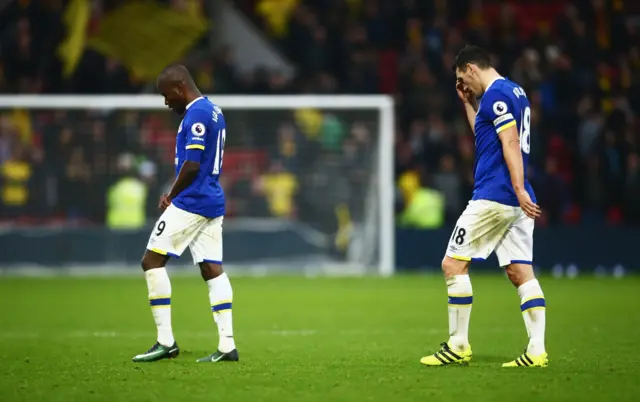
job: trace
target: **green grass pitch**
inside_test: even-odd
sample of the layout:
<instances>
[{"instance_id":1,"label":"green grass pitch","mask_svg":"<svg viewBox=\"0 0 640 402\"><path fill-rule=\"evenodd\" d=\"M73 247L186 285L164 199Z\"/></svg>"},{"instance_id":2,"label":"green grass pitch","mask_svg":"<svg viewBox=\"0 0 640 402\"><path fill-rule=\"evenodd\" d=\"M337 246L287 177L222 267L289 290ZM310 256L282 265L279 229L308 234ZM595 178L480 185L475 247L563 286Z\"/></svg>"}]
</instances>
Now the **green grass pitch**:
<instances>
[{"instance_id":1,"label":"green grass pitch","mask_svg":"<svg viewBox=\"0 0 640 402\"><path fill-rule=\"evenodd\" d=\"M547 369L501 369L500 364L519 355L527 343L516 291L503 276L474 276L474 304L470 332L475 358L468 367L426 368L418 360L447 338L446 293L444 282L439 276L400 276L392 279L372 278L309 279L298 277L233 278L235 333L241 360L238 364L196 364L195 359L213 351L218 341L208 302L206 287L197 277L177 277L173 279L173 325L182 353L178 359L148 364L133 364L130 357L149 348L155 340L155 330L146 298L146 286L141 276L126 278L0 278L0 401L13 401L298 401L476 401L637 401L640 394L638 344L640 336L638 292L640 279L631 277L620 280L585 278L570 280L540 279L547 298L547 343L551 364Z\"/></svg>"}]
</instances>

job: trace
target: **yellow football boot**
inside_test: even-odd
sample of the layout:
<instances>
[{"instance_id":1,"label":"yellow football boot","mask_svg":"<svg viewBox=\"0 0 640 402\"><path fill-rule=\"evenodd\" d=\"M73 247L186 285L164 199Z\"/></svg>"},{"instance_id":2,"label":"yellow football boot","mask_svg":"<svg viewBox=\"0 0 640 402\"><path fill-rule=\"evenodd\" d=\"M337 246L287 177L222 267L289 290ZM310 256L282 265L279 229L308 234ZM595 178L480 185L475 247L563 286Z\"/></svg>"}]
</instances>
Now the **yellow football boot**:
<instances>
[{"instance_id":1,"label":"yellow football boot","mask_svg":"<svg viewBox=\"0 0 640 402\"><path fill-rule=\"evenodd\" d=\"M536 356L531 356L525 351L524 353L514 360L503 364L502 367L506 368L517 367L547 367L549 363L548 356L546 352Z\"/></svg>"},{"instance_id":2,"label":"yellow football boot","mask_svg":"<svg viewBox=\"0 0 640 402\"><path fill-rule=\"evenodd\" d=\"M429 366L443 366L452 364L467 365L472 357L472 351L469 345L466 350L459 352L453 352L447 343L441 343L441 349L432 355L426 356L421 359L419 363Z\"/></svg>"}]
</instances>

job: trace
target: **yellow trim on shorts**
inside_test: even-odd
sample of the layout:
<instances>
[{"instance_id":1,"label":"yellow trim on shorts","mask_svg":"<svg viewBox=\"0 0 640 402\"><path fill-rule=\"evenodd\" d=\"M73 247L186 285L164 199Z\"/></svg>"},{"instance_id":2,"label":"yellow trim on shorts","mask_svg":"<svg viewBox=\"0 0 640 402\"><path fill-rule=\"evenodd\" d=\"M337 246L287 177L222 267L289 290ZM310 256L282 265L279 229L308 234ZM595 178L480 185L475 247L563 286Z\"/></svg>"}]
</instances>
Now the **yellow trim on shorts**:
<instances>
[{"instance_id":1,"label":"yellow trim on shorts","mask_svg":"<svg viewBox=\"0 0 640 402\"><path fill-rule=\"evenodd\" d=\"M470 257L466 257L458 255L453 255L450 257L456 260L469 262L473 259Z\"/></svg>"},{"instance_id":2,"label":"yellow trim on shorts","mask_svg":"<svg viewBox=\"0 0 640 402\"><path fill-rule=\"evenodd\" d=\"M167 252L157 248L150 248L149 250L158 254L165 256L168 254Z\"/></svg>"}]
</instances>

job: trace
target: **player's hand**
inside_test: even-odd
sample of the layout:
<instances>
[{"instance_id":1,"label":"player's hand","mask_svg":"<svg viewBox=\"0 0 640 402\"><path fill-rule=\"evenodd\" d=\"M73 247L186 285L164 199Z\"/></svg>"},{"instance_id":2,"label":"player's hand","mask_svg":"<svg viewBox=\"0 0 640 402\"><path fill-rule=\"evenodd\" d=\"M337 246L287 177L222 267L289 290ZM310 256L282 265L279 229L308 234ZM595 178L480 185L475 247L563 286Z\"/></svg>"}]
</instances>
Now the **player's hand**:
<instances>
[{"instance_id":1,"label":"player's hand","mask_svg":"<svg viewBox=\"0 0 640 402\"><path fill-rule=\"evenodd\" d=\"M171 203L171 199L169 196L169 194L165 194L160 197L159 207L160 211L164 211Z\"/></svg>"},{"instance_id":2,"label":"player's hand","mask_svg":"<svg viewBox=\"0 0 640 402\"><path fill-rule=\"evenodd\" d=\"M467 103L473 105L475 101L475 98L473 93L464 83L461 79L457 79L456 84L456 90L458 95L460 99L463 103Z\"/></svg>"},{"instance_id":3,"label":"player's hand","mask_svg":"<svg viewBox=\"0 0 640 402\"><path fill-rule=\"evenodd\" d=\"M540 207L532 201L530 196L527 191L523 190L516 194L521 208L525 214L529 217L533 219L540 217L541 213Z\"/></svg>"}]
</instances>

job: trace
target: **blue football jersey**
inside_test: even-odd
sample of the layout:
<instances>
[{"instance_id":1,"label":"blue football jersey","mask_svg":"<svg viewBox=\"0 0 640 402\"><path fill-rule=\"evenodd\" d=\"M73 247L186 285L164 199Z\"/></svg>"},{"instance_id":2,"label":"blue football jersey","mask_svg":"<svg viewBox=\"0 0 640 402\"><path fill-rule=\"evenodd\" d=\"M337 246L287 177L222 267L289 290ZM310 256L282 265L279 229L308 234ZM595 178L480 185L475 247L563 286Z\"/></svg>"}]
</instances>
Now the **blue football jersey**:
<instances>
[{"instance_id":1,"label":"blue football jersey","mask_svg":"<svg viewBox=\"0 0 640 402\"><path fill-rule=\"evenodd\" d=\"M175 171L177 176L182 166L186 160L200 162L200 169L194 181L172 201L175 206L189 212L210 218L214 218L225 215L225 202L223 190L218 179L222 170L223 157L226 134L226 124L221 109L206 98L202 97L195 100L187 106L184 117L179 127L176 142Z\"/></svg>"},{"instance_id":2,"label":"blue football jersey","mask_svg":"<svg viewBox=\"0 0 640 402\"><path fill-rule=\"evenodd\" d=\"M519 134L524 167L524 185L532 200L536 202L535 195L531 186L527 179L527 168L530 150L530 129L531 113L530 104L523 89L512 81L504 78L499 78L488 87L480 101L475 121L475 139L476 157L474 167L474 184L473 200L488 200L511 206L518 206L519 204L513 188L509 171L503 155L502 144L498 136L501 131L515 126Z\"/></svg>"}]
</instances>

